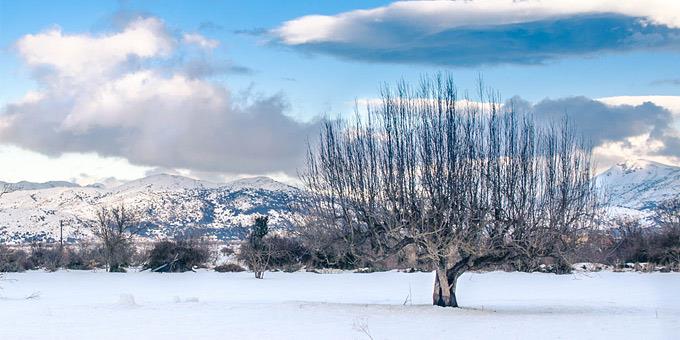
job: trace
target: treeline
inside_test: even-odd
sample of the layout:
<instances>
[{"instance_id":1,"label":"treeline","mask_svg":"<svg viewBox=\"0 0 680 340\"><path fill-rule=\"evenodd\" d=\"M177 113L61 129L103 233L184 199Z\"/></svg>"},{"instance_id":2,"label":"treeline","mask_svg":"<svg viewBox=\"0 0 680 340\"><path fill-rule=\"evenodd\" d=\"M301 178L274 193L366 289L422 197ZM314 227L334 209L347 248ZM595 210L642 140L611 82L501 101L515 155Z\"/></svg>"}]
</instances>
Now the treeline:
<instances>
[{"instance_id":1,"label":"treeline","mask_svg":"<svg viewBox=\"0 0 680 340\"><path fill-rule=\"evenodd\" d=\"M115 272L125 272L127 267L135 267L162 272L174 271L179 272L200 268L207 268L216 256L209 241L197 239L194 240L163 240L149 244L145 243L133 244L123 253L117 255L120 260L113 270L108 261L107 251L101 243L95 242L84 242L66 245L37 243L23 246L14 246L0 245L0 272L17 272L41 269L51 271L60 269L83 270L104 269Z\"/></svg>"},{"instance_id":2,"label":"treeline","mask_svg":"<svg viewBox=\"0 0 680 340\"><path fill-rule=\"evenodd\" d=\"M417 247L407 247L395 254L378 260L355 256L344 243L326 234L320 233L312 226L300 226L298 233L285 235L270 232L267 217L263 216L255 219L249 236L241 242L230 245L218 245L211 241L199 238L189 238L151 242L136 242L132 240L115 255L116 261L114 271L125 271L129 266L157 272L183 272L201 268L210 268L222 272L239 272L247 270L254 272L256 277L263 278L266 271L286 271L334 269L359 270L365 272L401 269L412 271L434 271L431 264L422 260ZM571 264L584 262L608 265L616 270L630 268L640 270L680 271L680 197L660 204L654 216L656 226L648 226L639 220L623 220L616 222L612 227L592 230L585 234L574 249L565 256ZM17 272L40 269L51 271L59 269L83 270L104 269L111 270L111 247L101 240L67 245L37 243L26 246L14 246L0 245L0 272ZM536 258L532 271L561 272L549 258ZM500 265L487 266L486 270L520 270L527 265L513 261Z\"/></svg>"},{"instance_id":3,"label":"treeline","mask_svg":"<svg viewBox=\"0 0 680 340\"><path fill-rule=\"evenodd\" d=\"M162 272L180 272L208 266L209 262L216 256L208 241L200 238L182 238L175 240L160 240L150 244L139 242L138 234L143 224L138 212L127 209L124 205L114 207L102 207L96 213L95 220L87 222L86 226L94 236L90 241L72 245L55 245L33 244L29 248L0 245L0 272L9 272L36 269L56 270L60 268L69 269L105 269L110 272L125 272L127 267L141 267L146 270Z\"/></svg>"},{"instance_id":4,"label":"treeline","mask_svg":"<svg viewBox=\"0 0 680 340\"><path fill-rule=\"evenodd\" d=\"M574 262L590 262L606 264L619 269L625 268L631 264L646 263L650 265L645 267L636 266L642 269L652 270L657 267L664 271L680 271L680 197L667 200L659 204L651 218L653 225L649 226L650 220L630 219L618 219L611 228L591 230L588 237L575 251L573 256Z\"/></svg>"}]
</instances>

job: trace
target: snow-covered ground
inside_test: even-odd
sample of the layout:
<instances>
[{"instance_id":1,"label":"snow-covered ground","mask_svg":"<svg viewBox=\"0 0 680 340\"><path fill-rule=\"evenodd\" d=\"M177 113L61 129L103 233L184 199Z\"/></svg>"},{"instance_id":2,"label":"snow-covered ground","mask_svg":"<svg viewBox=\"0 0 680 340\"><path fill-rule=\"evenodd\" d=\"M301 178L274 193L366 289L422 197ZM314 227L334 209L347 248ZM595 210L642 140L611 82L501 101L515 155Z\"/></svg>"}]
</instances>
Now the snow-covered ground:
<instances>
[{"instance_id":1,"label":"snow-covered ground","mask_svg":"<svg viewBox=\"0 0 680 340\"><path fill-rule=\"evenodd\" d=\"M252 273L227 273L205 272L174 274L139 272L123 274L82 271L60 271L55 273L31 272L5 275L0 294L0 339L218 339L418 339L471 338L536 339L558 338L567 339L680 339L680 273L619 273L605 272L564 275L492 272L483 274L469 273L462 276L459 283L459 300L464 309L439 308L430 305L433 274L427 273L406 273L394 272L362 274L267 273L265 280L255 280Z\"/></svg>"}]
</instances>

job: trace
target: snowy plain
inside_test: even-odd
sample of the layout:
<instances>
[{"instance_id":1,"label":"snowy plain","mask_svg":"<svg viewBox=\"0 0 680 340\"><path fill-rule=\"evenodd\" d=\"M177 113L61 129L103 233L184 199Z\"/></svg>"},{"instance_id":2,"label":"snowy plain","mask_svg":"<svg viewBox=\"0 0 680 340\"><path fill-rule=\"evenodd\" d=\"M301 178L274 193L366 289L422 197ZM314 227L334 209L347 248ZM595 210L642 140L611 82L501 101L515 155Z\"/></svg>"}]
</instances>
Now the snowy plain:
<instances>
[{"instance_id":1,"label":"snowy plain","mask_svg":"<svg viewBox=\"0 0 680 340\"><path fill-rule=\"evenodd\" d=\"M392 272L319 274L311 273L267 273L264 280L255 280L252 273L219 273L208 271L168 274L143 272L117 273L63 270L52 273L37 271L7 274L0 283L0 339L416 339L487 339L492 338L515 339L680 339L680 273L624 273L602 272L565 275L493 272L489 273L466 273L459 280L459 301L464 308L455 309L430 306L433 274Z\"/></svg>"}]
</instances>

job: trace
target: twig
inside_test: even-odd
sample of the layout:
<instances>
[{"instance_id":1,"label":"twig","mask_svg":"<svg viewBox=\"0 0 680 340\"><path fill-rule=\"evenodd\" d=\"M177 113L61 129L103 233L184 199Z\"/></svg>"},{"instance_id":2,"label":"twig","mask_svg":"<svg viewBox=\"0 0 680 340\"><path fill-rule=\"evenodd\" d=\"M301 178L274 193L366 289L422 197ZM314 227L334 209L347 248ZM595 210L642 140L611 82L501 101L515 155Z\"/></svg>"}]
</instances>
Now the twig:
<instances>
[{"instance_id":1,"label":"twig","mask_svg":"<svg viewBox=\"0 0 680 340\"><path fill-rule=\"evenodd\" d=\"M372 335L370 334L370 330L366 320L364 319L362 320L355 320L354 324L353 325L353 329L358 332L365 334L370 340L374 339Z\"/></svg>"},{"instance_id":2,"label":"twig","mask_svg":"<svg viewBox=\"0 0 680 340\"><path fill-rule=\"evenodd\" d=\"M36 291L32 293L28 296L24 298L27 300L38 299L40 297L41 293L38 291Z\"/></svg>"},{"instance_id":3,"label":"twig","mask_svg":"<svg viewBox=\"0 0 680 340\"><path fill-rule=\"evenodd\" d=\"M411 306L412 305L411 290L411 286L409 283L409 292L403 304L404 305L405 305L410 302Z\"/></svg>"}]
</instances>

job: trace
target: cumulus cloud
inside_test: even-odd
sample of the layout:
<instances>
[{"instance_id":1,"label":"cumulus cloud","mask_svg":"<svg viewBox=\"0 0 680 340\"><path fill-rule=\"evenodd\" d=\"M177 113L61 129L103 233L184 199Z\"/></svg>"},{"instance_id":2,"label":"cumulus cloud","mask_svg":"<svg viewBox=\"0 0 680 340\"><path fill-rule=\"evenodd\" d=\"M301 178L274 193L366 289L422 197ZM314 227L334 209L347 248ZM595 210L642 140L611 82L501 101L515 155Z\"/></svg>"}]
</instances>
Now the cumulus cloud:
<instances>
[{"instance_id":1,"label":"cumulus cloud","mask_svg":"<svg viewBox=\"0 0 680 340\"><path fill-rule=\"evenodd\" d=\"M213 49L219 46L219 42L217 40L209 39L200 34L194 33L185 33L183 36L183 41L188 44L193 44L203 48L209 49Z\"/></svg>"},{"instance_id":2,"label":"cumulus cloud","mask_svg":"<svg viewBox=\"0 0 680 340\"><path fill-rule=\"evenodd\" d=\"M31 34L24 36L16 42L16 47L23 61L34 70L46 70L48 74L56 73L59 77L83 80L89 80L94 77L105 77L118 71L118 67L136 57L144 59L161 56L167 56L173 49L174 41L165 28L164 24L156 18L140 18L129 23L123 31L113 34L100 36L82 35L66 35L57 27L35 35Z\"/></svg>"},{"instance_id":3,"label":"cumulus cloud","mask_svg":"<svg viewBox=\"0 0 680 340\"><path fill-rule=\"evenodd\" d=\"M593 99L582 97L572 97L557 99L546 99L534 104L517 97L512 98L506 105L511 102L518 111L532 113L535 118L548 122L558 121L567 116L593 145L596 158L600 165L605 167L629 158L647 158L669 163L676 163L680 158L680 134L677 128L677 123L680 116L680 96L628 96Z\"/></svg>"},{"instance_id":4,"label":"cumulus cloud","mask_svg":"<svg viewBox=\"0 0 680 340\"><path fill-rule=\"evenodd\" d=\"M314 123L299 122L286 115L288 105L283 94L236 96L227 88L206 78L213 70L187 72L187 66L194 60L186 55L187 44L197 44L203 47L217 46L212 42L198 37L172 34L158 18L136 18L119 31L103 35L65 34L57 27L38 34L24 36L16 44L19 55L41 85L22 99L3 108L0 117L0 142L12 144L49 155L58 155L68 152L95 152L104 156L118 156L140 165L229 173L263 173L282 171L293 175L303 158L307 136L315 127Z\"/></svg>"},{"instance_id":5,"label":"cumulus cloud","mask_svg":"<svg viewBox=\"0 0 680 340\"><path fill-rule=\"evenodd\" d=\"M432 1L396 2L386 6L365 10L355 10L334 15L308 15L288 21L268 32L276 42L309 52L329 54L345 58L377 62L399 62L465 66L487 64L510 63L532 64L539 63L567 55L585 55L596 52L656 48L680 49L680 2L661 0L638 1L634 0L558 0L548 1L479 0L475 1Z\"/></svg>"},{"instance_id":6,"label":"cumulus cloud","mask_svg":"<svg viewBox=\"0 0 680 340\"><path fill-rule=\"evenodd\" d=\"M594 144L598 145L605 142L618 141L625 138L639 135L645 133L649 133L653 136L660 137L671 124L673 120L671 112L651 102L645 102L639 105L610 105L584 97L570 97L555 100L545 99L534 105L532 109L535 115L539 118L555 121L566 115L578 126L579 130L589 137Z\"/></svg>"},{"instance_id":7,"label":"cumulus cloud","mask_svg":"<svg viewBox=\"0 0 680 340\"><path fill-rule=\"evenodd\" d=\"M597 100L612 106L621 105L630 105L637 106L649 102L653 103L670 111L676 118L680 118L680 96L660 95L651 95L649 96L618 96L599 98Z\"/></svg>"}]
</instances>

